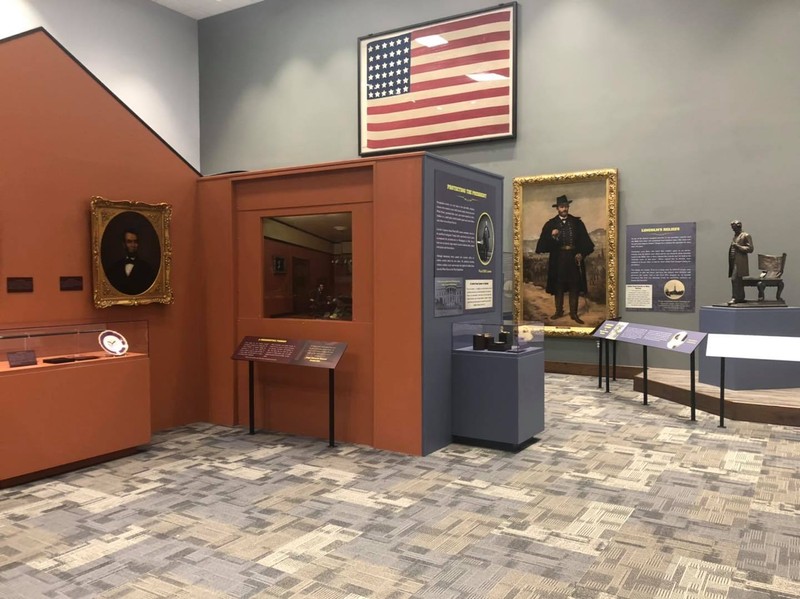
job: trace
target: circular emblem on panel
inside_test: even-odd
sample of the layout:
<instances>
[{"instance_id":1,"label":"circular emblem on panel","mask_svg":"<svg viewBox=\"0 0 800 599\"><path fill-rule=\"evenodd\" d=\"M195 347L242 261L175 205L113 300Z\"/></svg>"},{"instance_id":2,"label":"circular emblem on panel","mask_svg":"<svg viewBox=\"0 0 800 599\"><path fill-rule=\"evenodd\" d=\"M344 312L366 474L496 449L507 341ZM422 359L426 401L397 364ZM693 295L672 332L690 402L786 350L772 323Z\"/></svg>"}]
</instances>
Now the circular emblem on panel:
<instances>
[{"instance_id":1,"label":"circular emblem on panel","mask_svg":"<svg viewBox=\"0 0 800 599\"><path fill-rule=\"evenodd\" d=\"M115 356L123 356L128 350L128 342L121 334L112 330L105 330L99 334L98 341L103 350L109 354Z\"/></svg>"},{"instance_id":2,"label":"circular emblem on panel","mask_svg":"<svg viewBox=\"0 0 800 599\"><path fill-rule=\"evenodd\" d=\"M664 292L667 298L674 300L680 299L685 293L685 285L681 281L676 279L672 279L667 282L664 286Z\"/></svg>"}]
</instances>

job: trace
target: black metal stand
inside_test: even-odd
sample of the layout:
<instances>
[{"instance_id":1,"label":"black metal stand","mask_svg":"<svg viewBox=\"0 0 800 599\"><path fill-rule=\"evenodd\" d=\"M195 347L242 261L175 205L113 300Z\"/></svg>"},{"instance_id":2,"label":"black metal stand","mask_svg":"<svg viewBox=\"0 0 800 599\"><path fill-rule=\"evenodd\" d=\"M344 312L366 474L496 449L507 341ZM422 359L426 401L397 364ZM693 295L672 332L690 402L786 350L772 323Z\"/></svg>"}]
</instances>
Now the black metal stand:
<instances>
[{"instance_id":1,"label":"black metal stand","mask_svg":"<svg viewBox=\"0 0 800 599\"><path fill-rule=\"evenodd\" d=\"M329 447L335 447L334 437L335 393L335 369L329 368L329 375ZM248 361L248 372L249 390L248 394L249 400L249 434L255 434L254 380L254 361Z\"/></svg>"},{"instance_id":2,"label":"black metal stand","mask_svg":"<svg viewBox=\"0 0 800 599\"><path fill-rule=\"evenodd\" d=\"M612 343L613 351L613 380L616 381L617 379L617 343L614 339Z\"/></svg>"},{"instance_id":3,"label":"black metal stand","mask_svg":"<svg viewBox=\"0 0 800 599\"><path fill-rule=\"evenodd\" d=\"M602 377L603 355L603 344L604 340L600 339L597 343L598 351L598 388L602 388Z\"/></svg>"},{"instance_id":4,"label":"black metal stand","mask_svg":"<svg viewBox=\"0 0 800 599\"><path fill-rule=\"evenodd\" d=\"M725 384L724 380L725 372L725 358L721 356L720 371L720 400L719 409L720 421L719 428L725 428L724 421L724 398Z\"/></svg>"},{"instance_id":5,"label":"black metal stand","mask_svg":"<svg viewBox=\"0 0 800 599\"><path fill-rule=\"evenodd\" d=\"M248 363L249 398L249 423L250 427L249 434L253 435L255 433L254 420L254 363L251 359Z\"/></svg>"},{"instance_id":6,"label":"black metal stand","mask_svg":"<svg viewBox=\"0 0 800 599\"><path fill-rule=\"evenodd\" d=\"M334 438L334 373L335 371L332 367L329 371L329 447L335 447Z\"/></svg>"},{"instance_id":7,"label":"black metal stand","mask_svg":"<svg viewBox=\"0 0 800 599\"><path fill-rule=\"evenodd\" d=\"M613 380L617 381L616 370L616 363L617 347L616 340L611 341L607 339L598 339L598 388L603 388L603 365L604 347L605 349L605 365L606 393L610 392L610 380L612 375L610 371L611 355L612 350L610 344L613 348Z\"/></svg>"},{"instance_id":8,"label":"black metal stand","mask_svg":"<svg viewBox=\"0 0 800 599\"><path fill-rule=\"evenodd\" d=\"M598 340L598 388L602 388L603 370L603 353L605 347L605 363L606 393L610 393L610 381L612 377L611 369L613 360L613 380L617 381L617 341L604 338ZM691 421L696 421L696 364L694 351L689 353L690 363L690 395ZM642 349L642 383L643 405L648 405L649 395L648 364L648 346L643 344ZM665 349L673 349L668 347Z\"/></svg>"},{"instance_id":9,"label":"black metal stand","mask_svg":"<svg viewBox=\"0 0 800 599\"><path fill-rule=\"evenodd\" d=\"M690 420L692 421L696 421L696 406L695 373L695 355L694 351L690 353L690 377L691 375L690 384L690 413L691 411Z\"/></svg>"},{"instance_id":10,"label":"black metal stand","mask_svg":"<svg viewBox=\"0 0 800 599\"><path fill-rule=\"evenodd\" d=\"M643 344L643 405L648 405L648 376L647 353L647 346Z\"/></svg>"}]
</instances>

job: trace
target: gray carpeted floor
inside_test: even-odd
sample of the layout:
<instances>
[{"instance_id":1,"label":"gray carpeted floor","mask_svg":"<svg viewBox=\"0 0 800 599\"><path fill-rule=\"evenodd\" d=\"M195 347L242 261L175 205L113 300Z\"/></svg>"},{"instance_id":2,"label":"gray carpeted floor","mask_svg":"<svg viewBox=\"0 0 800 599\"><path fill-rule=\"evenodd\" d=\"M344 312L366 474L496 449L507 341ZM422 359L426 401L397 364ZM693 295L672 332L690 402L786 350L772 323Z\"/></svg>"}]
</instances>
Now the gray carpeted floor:
<instances>
[{"instance_id":1,"label":"gray carpeted floor","mask_svg":"<svg viewBox=\"0 0 800 599\"><path fill-rule=\"evenodd\" d=\"M454 445L422 459L345 444L330 450L324 441L264 434L251 437L240 430L199 424L158 434L148 452L85 470L0 492L0 598L304 597L354 599L365 597L644 599L710 598L756 599L800 597L800 429L729 421L727 429L717 429L717 418L700 412L697 424L688 422L688 409L654 398L645 408L628 381L616 383L610 396L597 389L597 379L547 374L546 430L538 443L517 454Z\"/></svg>"}]
</instances>

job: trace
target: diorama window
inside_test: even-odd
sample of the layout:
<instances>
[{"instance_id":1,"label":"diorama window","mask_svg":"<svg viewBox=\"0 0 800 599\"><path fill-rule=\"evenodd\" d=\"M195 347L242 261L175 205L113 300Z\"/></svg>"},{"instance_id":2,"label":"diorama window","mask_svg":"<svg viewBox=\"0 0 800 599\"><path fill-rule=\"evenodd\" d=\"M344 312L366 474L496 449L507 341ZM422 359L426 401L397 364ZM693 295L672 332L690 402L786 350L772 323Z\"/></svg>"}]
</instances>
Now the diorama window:
<instances>
[{"instance_id":1,"label":"diorama window","mask_svg":"<svg viewBox=\"0 0 800 599\"><path fill-rule=\"evenodd\" d=\"M262 219L264 262L264 279L263 316L269 318L288 318L352 320L352 280L353 264L352 241L352 213L347 212L267 217Z\"/></svg>"}]
</instances>

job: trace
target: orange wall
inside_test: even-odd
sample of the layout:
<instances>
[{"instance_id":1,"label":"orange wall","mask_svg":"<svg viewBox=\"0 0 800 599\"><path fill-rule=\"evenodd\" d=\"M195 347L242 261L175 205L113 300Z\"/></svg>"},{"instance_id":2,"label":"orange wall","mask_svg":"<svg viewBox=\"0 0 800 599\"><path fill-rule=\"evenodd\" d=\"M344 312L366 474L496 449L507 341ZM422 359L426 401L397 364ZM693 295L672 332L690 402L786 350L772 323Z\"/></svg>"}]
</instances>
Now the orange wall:
<instances>
[{"instance_id":1,"label":"orange wall","mask_svg":"<svg viewBox=\"0 0 800 599\"><path fill-rule=\"evenodd\" d=\"M357 443L372 444L372 262L372 214L370 178L361 171L339 173L340 181L327 172L319 186L314 185L315 174L236 183L237 206L249 207L237 212L238 278L238 337L253 335L346 342L349 347L336 369L336 435L339 439ZM364 254L364 260L356 260L353 295L353 321L278 319L263 318L260 299L263 293L262 277L258 276L264 267L261 249L261 219L266 216L293 215L345 211L352 212L353 247L356 254ZM256 369L258 388L257 419L261 428L319 437L327 436L328 380L326 371L307 368L258 365ZM239 414L247 415L247 377L239 376ZM272 181L295 198L292 207L284 207L284 195L269 193ZM338 189L332 193L323 186L332 184Z\"/></svg>"},{"instance_id":2,"label":"orange wall","mask_svg":"<svg viewBox=\"0 0 800 599\"><path fill-rule=\"evenodd\" d=\"M375 346L374 358L375 362L375 437L381 439L380 447L410 453L422 453L422 157L407 156L376 164L374 183L376 244L374 249L375 271L374 303L376 307L374 335L382 341Z\"/></svg>"},{"instance_id":3,"label":"orange wall","mask_svg":"<svg viewBox=\"0 0 800 599\"><path fill-rule=\"evenodd\" d=\"M221 264L209 274L207 302L219 306L222 317L209 322L207 347L217 354L208 360L208 375L211 383L209 412L213 421L247 423L247 363L234 363L229 359L238 340L247 335L343 341L349 345L336 371L336 439L419 455L422 451L421 342L421 234L422 154L400 156L204 178L199 183L201 222L223 228L223 235L203 245L208 257L229 254L234 272L232 276ZM353 322L262 318L264 253L262 249L261 217L315 212L353 212ZM256 368L256 427L323 438L327 437L327 374L326 370L258 364Z\"/></svg>"},{"instance_id":4,"label":"orange wall","mask_svg":"<svg viewBox=\"0 0 800 599\"><path fill-rule=\"evenodd\" d=\"M70 57L45 33L41 31L0 42L0 132L0 165L0 329L35 323L69 323L144 320L149 322L151 377L150 387L152 426L155 430L207 419L206 383L198 366L205 360L204 266L195 259L199 240L196 204L197 174ZM94 194L113 200L132 200L150 203L166 202L172 204L172 284L175 294L175 304L95 309L92 303L89 203ZM33 276L35 293L6 294L5 277ZM83 275L83 292L59 292L59 276Z\"/></svg>"},{"instance_id":5,"label":"orange wall","mask_svg":"<svg viewBox=\"0 0 800 599\"><path fill-rule=\"evenodd\" d=\"M233 203L232 184L229 177L210 177L202 179L198 189L199 235L204 241L198 249L197 260L205 265L204 272L205 284L199 301L206 305L205 340L206 352L203 371L207 382L207 412L209 422L229 426L240 423L236 393L237 385L233 374L234 366L231 356L237 343L235 326L238 279L234 266L237 256L235 241L236 233ZM242 414L247 418L246 409Z\"/></svg>"},{"instance_id":6,"label":"orange wall","mask_svg":"<svg viewBox=\"0 0 800 599\"><path fill-rule=\"evenodd\" d=\"M0 328L31 324L145 320L149 323L151 423L153 431L203 419L226 425L247 423L247 364L233 362L230 355L243 335L258 335L342 341L349 347L336 372L336 438L408 453L421 453L421 185L422 153L296 168L198 179L197 174L42 31L0 42L0 123L2 127L0 195ZM263 319L264 250L261 229L261 217L345 210L353 212L353 321ZM171 203L173 210L171 229L175 304L97 309L92 306L89 201L95 194L113 200ZM257 366L258 427L321 437L327 436L327 373L323 370ZM34 276L35 293L6 294L4 282L8 276ZM83 292L58 292L58 276L84 276Z\"/></svg>"}]
</instances>

